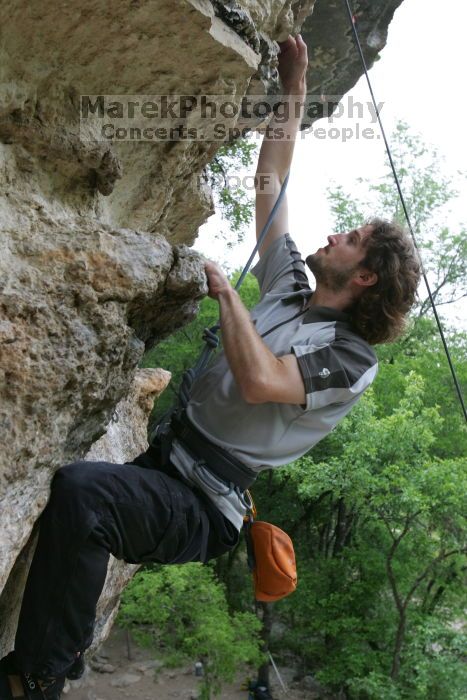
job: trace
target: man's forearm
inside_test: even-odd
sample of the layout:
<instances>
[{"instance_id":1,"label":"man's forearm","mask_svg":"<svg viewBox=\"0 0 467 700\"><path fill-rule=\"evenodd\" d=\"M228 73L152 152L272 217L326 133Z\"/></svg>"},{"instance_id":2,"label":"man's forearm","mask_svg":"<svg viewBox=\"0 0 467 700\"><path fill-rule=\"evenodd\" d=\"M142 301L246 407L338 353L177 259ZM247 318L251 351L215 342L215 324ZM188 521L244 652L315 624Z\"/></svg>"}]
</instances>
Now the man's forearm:
<instances>
[{"instance_id":1,"label":"man's forearm","mask_svg":"<svg viewBox=\"0 0 467 700\"><path fill-rule=\"evenodd\" d=\"M278 68L283 94L283 109L274 116L268 126L263 140L258 162L257 174L270 174L277 175L282 183L290 169L296 137L303 115L306 92L306 74L308 63L307 45L299 33L296 37L289 36L285 41L280 43L280 50L278 56Z\"/></svg>"},{"instance_id":2,"label":"man's forearm","mask_svg":"<svg viewBox=\"0 0 467 700\"><path fill-rule=\"evenodd\" d=\"M256 330L252 322L248 311L243 304L237 292L231 288L221 292L218 297L220 308L220 316L223 347L228 363L243 397L246 401L255 402L255 398L262 386L275 370L278 360L266 345Z\"/></svg>"},{"instance_id":3,"label":"man's forearm","mask_svg":"<svg viewBox=\"0 0 467 700\"><path fill-rule=\"evenodd\" d=\"M283 106L278 114L272 118L266 130L260 151L257 168L257 174L278 174L282 182L290 169L297 135L303 116L306 93L304 86L298 86L297 89L284 96Z\"/></svg>"},{"instance_id":4,"label":"man's forearm","mask_svg":"<svg viewBox=\"0 0 467 700\"><path fill-rule=\"evenodd\" d=\"M291 403L303 405L306 400L304 383L295 355L291 354L276 357L260 336L253 324L248 311L220 268L214 262L206 261L205 268L208 278L210 296L218 301L220 309L221 328L224 352L242 398L248 403L263 403L268 402Z\"/></svg>"}]
</instances>

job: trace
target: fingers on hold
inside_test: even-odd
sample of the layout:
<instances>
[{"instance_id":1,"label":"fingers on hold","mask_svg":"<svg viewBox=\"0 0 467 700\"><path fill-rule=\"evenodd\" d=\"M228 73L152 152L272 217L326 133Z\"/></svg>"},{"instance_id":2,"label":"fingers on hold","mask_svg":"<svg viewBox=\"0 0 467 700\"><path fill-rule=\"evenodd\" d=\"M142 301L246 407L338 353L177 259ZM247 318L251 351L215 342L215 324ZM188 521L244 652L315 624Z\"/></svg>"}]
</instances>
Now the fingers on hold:
<instances>
[{"instance_id":1,"label":"fingers on hold","mask_svg":"<svg viewBox=\"0 0 467 700\"><path fill-rule=\"evenodd\" d=\"M302 36L301 35L297 35L299 36L299 44L300 44L299 48L305 52L307 52L307 45Z\"/></svg>"},{"instance_id":2,"label":"fingers on hold","mask_svg":"<svg viewBox=\"0 0 467 700\"><path fill-rule=\"evenodd\" d=\"M280 42L278 42L278 44L281 50L281 52L285 51L292 43L295 43L295 38L291 35L289 35L284 41Z\"/></svg>"}]
</instances>

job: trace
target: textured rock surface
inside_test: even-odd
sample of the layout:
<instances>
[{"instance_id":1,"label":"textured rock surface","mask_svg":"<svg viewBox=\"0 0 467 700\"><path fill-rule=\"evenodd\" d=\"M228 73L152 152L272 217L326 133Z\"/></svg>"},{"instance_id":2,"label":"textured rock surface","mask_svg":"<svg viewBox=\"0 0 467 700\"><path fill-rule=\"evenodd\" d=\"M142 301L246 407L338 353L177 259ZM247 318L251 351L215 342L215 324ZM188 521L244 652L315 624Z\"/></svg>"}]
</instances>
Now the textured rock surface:
<instances>
[{"instance_id":1,"label":"textured rock surface","mask_svg":"<svg viewBox=\"0 0 467 700\"><path fill-rule=\"evenodd\" d=\"M308 75L308 91L310 95L322 97L322 106L316 111L311 109L309 123L323 114L331 113L338 100L345 93L350 90L360 77L362 73L360 58L355 45L344 0L329 2L317 0L313 14L307 18L303 26L302 34L309 48L310 69ZM354 0L350 3L353 10L360 41L367 66L371 67L386 44L389 25L402 0Z\"/></svg>"},{"instance_id":2,"label":"textured rock surface","mask_svg":"<svg viewBox=\"0 0 467 700\"><path fill-rule=\"evenodd\" d=\"M4 287L2 302L6 317L4 321L1 363L4 380L1 414L2 428L10 439L0 455L2 488L26 476L33 469L63 463L86 451L98 436L116 404L126 393L134 371L143 354L145 343L156 340L193 315L196 308L194 301L206 290L197 255L186 248L174 249L163 238L124 229L114 230L101 226L87 227L73 233L51 225L42 235L31 236L22 231L4 232L3 239L8 244L8 254L1 259L1 276Z\"/></svg>"},{"instance_id":3,"label":"textured rock surface","mask_svg":"<svg viewBox=\"0 0 467 700\"><path fill-rule=\"evenodd\" d=\"M28 479L20 480L9 491L2 510L2 529L0 533L0 550L2 554L2 579L0 583L4 593L0 599L0 650L10 650L13 646L20 601L24 584L37 539L37 528L34 529L34 536L28 537L37 517L46 505L49 493L50 473L45 469L35 471ZM161 394L170 380L170 373L161 369L139 369L136 373L127 396L118 403L106 432L83 458L92 461L113 461L120 464L129 461L147 449L147 420L155 399ZM105 586L98 605L96 630L92 648L96 648L107 635L117 611L120 594L139 566L129 565L110 556ZM7 573L13 567L7 581ZM17 559L18 550L22 552Z\"/></svg>"},{"instance_id":4,"label":"textured rock surface","mask_svg":"<svg viewBox=\"0 0 467 700\"><path fill-rule=\"evenodd\" d=\"M106 461L122 463L135 457L147 448L147 420L154 403L154 399L158 397L169 383L171 376L170 372L162 369L137 369L129 394L118 404L105 433L98 441L94 443L86 456L87 461Z\"/></svg>"},{"instance_id":5,"label":"textured rock surface","mask_svg":"<svg viewBox=\"0 0 467 700\"><path fill-rule=\"evenodd\" d=\"M0 6L0 60L2 67L0 90L0 228L3 243L0 264L0 429L3 444L0 456L0 590L6 585L0 601L3 640L10 640L34 537L33 526L47 501L50 480L57 466L83 456L104 431L117 404L127 396L144 349L192 318L198 300L206 291L202 260L182 244L192 244L199 226L213 209L209 190L192 184L218 149L219 142L105 142L96 139L93 130L79 130L80 94L135 95L226 94L238 105L245 94L277 94L277 41L302 28L310 47L309 91L325 95L342 94L361 75L342 3L317 0L83 0L75 2L4 0ZM400 0L354 1L367 59L371 62L385 43L387 25ZM109 586L110 601L101 613L100 630L109 623L123 578Z\"/></svg>"}]
</instances>

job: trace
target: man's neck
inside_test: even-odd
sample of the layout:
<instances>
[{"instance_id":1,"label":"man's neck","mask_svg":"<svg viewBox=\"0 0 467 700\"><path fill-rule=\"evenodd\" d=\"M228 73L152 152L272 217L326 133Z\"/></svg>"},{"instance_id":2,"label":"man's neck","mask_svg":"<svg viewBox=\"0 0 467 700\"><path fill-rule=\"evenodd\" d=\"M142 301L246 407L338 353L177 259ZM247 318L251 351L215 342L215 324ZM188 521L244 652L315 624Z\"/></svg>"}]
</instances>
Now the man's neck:
<instances>
[{"instance_id":1,"label":"man's neck","mask_svg":"<svg viewBox=\"0 0 467 700\"><path fill-rule=\"evenodd\" d=\"M331 290L317 286L308 303L308 306L322 306L339 310L344 311L350 307L353 301L352 297L348 290L344 290L341 292L334 292Z\"/></svg>"}]
</instances>

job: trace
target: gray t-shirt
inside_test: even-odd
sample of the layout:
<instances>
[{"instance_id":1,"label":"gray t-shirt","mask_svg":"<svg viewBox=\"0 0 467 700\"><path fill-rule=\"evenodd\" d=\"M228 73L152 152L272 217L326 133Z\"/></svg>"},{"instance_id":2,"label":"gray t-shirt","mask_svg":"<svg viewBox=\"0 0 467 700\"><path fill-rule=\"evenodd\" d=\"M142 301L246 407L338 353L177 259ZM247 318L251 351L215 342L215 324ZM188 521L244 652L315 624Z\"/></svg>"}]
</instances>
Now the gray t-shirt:
<instances>
[{"instance_id":1,"label":"gray t-shirt","mask_svg":"<svg viewBox=\"0 0 467 700\"><path fill-rule=\"evenodd\" d=\"M220 445L255 471L278 467L296 460L327 435L346 415L375 378L378 367L374 350L352 328L349 315L333 308L317 306L306 307L312 293L306 275L304 263L289 235L285 234L271 244L252 272L258 280L261 292L260 302L252 309L251 316L258 332L275 356L295 353L306 390L306 405L279 403L248 404L242 398L223 352L219 352L215 360L195 382L187 411L190 421L212 442ZM193 460L176 440L170 458L186 478L201 487L228 519L240 529L246 509L240 493L235 489L228 490L223 482L217 485L203 468L193 471ZM224 495L215 492L218 486Z\"/></svg>"}]
</instances>

